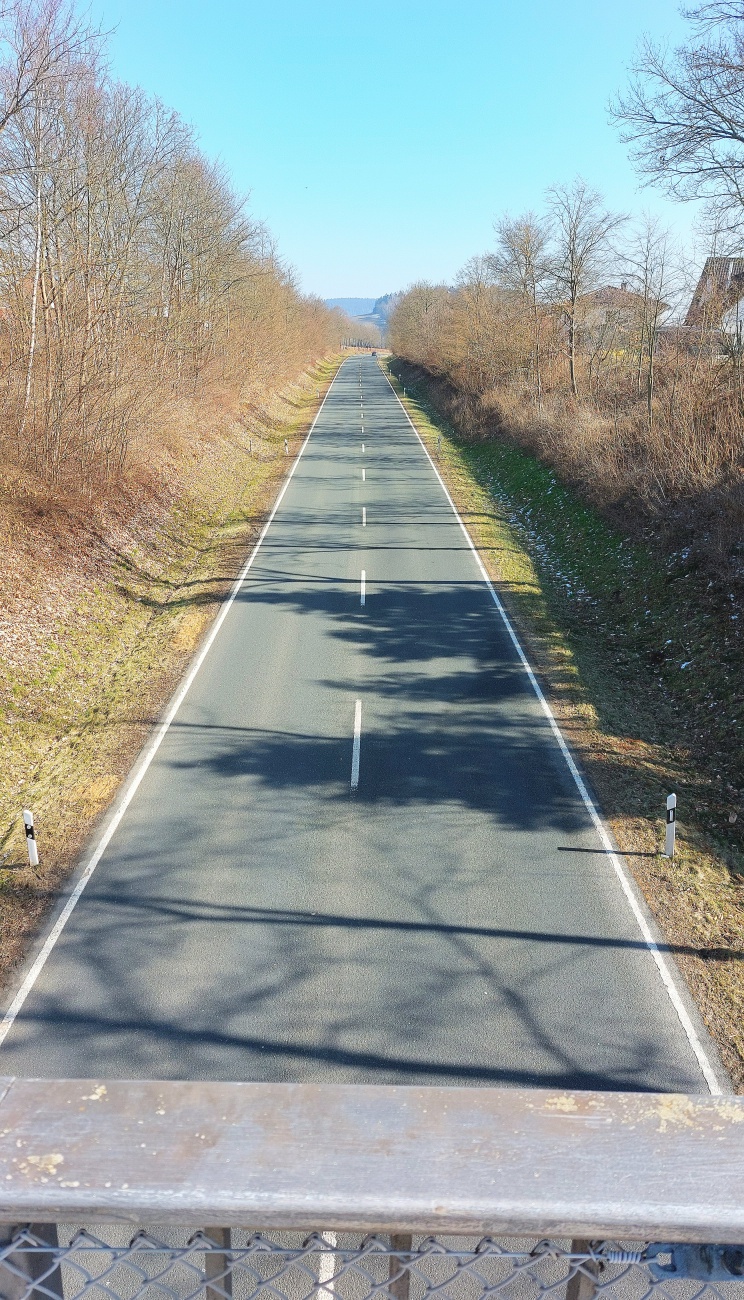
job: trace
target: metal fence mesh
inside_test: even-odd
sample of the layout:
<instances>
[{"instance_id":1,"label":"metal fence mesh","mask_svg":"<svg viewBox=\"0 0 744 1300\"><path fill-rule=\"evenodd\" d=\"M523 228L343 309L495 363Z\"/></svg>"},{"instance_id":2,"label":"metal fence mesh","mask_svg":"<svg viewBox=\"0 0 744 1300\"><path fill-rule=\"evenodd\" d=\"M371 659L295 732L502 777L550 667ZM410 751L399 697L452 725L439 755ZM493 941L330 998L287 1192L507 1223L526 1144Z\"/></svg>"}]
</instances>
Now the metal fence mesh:
<instances>
[{"instance_id":1,"label":"metal fence mesh","mask_svg":"<svg viewBox=\"0 0 744 1300\"><path fill-rule=\"evenodd\" d=\"M157 1232L120 1226L88 1229L33 1226L6 1231L0 1251L0 1296L5 1300L182 1300L311 1300L428 1300L433 1296L455 1300L544 1300L589 1300L594 1294L610 1300L744 1300L744 1250L738 1247L696 1247L655 1244L448 1237L370 1236L324 1234L260 1233L242 1230L158 1228Z\"/></svg>"}]
</instances>

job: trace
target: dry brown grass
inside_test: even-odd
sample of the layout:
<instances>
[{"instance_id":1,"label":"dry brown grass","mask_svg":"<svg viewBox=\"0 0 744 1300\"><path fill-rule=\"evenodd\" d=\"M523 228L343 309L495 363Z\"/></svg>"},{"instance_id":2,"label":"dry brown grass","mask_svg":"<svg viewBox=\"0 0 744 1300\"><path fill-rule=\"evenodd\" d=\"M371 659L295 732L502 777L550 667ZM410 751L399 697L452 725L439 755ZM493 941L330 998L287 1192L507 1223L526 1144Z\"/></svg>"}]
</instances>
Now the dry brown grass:
<instances>
[{"instance_id":1,"label":"dry brown grass","mask_svg":"<svg viewBox=\"0 0 744 1300\"><path fill-rule=\"evenodd\" d=\"M9 652L0 664L0 742L4 759L0 775L0 981L7 983L78 859L86 839L111 802L176 685L259 530L289 463L284 453L285 436L294 452L338 363L328 362L274 396L268 393L248 407L232 408L218 393L210 406L173 408L169 428L158 435L160 459L137 457L128 476L99 503L56 492L16 471L0 483L0 631L8 635ZM37 872L28 866L21 820L24 805L35 812L41 859Z\"/></svg>"},{"instance_id":2,"label":"dry brown grass","mask_svg":"<svg viewBox=\"0 0 744 1300\"><path fill-rule=\"evenodd\" d=\"M428 375L439 406L463 437L474 440L493 438L509 439L538 457L584 498L637 537L652 532L665 552L687 550L707 571L715 585L736 591L738 600L744 600L744 414L732 375L713 377L709 371L694 377L694 358L687 358L681 376L668 370L658 384L654 423L649 429L646 403L607 387L599 398L575 398L561 385L546 389L539 410L532 394L519 383L504 383L479 395L454 389L446 378ZM669 411L670 387L674 387L673 409Z\"/></svg>"},{"instance_id":3,"label":"dry brown grass","mask_svg":"<svg viewBox=\"0 0 744 1300\"><path fill-rule=\"evenodd\" d=\"M620 603L610 584L586 590L586 600L567 597L552 550L553 538L540 533L540 484L552 483L544 470L526 480L534 529L520 528L508 484L487 444L456 436L451 427L452 406L447 402L447 418L436 413L437 387L410 368L406 370L407 408L430 448L487 567L509 609L566 736L585 770L618 844L693 995L737 1092L744 1091L744 847L740 831L744 818L742 750L712 727L708 686L715 688L714 701L726 700L724 721L741 691L741 646L725 631L727 614L706 601L707 579L688 586L689 569L667 590L665 615L673 632L681 622L699 620L700 653L703 657L709 640L726 658L719 667L713 658L698 689L683 673L672 677L672 690L655 675L667 670L649 662L645 586L630 586ZM675 860L662 859L664 797L671 788L679 791L681 819ZM601 564L606 527L597 515L597 563ZM731 670L731 684L721 680Z\"/></svg>"},{"instance_id":4,"label":"dry brown grass","mask_svg":"<svg viewBox=\"0 0 744 1300\"><path fill-rule=\"evenodd\" d=\"M473 267L455 291L424 285L414 286L400 301L389 323L394 349L400 360L425 369L437 391L437 400L463 438L509 438L555 469L562 481L628 528L655 529L665 549L687 549L707 567L712 580L734 585L744 600L744 356L740 340L717 329L715 303L698 327L658 327L658 313L649 319L639 294L629 294L630 305L597 318L587 314L579 331L575 391L569 380L565 305L542 303L534 310L525 296L479 280Z\"/></svg>"}]
</instances>

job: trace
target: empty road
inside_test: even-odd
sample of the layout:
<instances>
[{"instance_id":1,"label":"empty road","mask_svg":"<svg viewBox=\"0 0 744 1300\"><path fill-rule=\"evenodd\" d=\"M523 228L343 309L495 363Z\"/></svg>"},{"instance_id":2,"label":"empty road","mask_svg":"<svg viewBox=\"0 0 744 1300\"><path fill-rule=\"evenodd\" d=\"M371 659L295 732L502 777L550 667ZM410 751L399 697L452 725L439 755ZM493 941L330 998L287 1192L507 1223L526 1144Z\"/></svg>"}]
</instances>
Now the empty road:
<instances>
[{"instance_id":1,"label":"empty road","mask_svg":"<svg viewBox=\"0 0 744 1300\"><path fill-rule=\"evenodd\" d=\"M375 359L350 357L339 371L265 539L135 795L0 1049L1 1073L42 1076L559 1086L707 1091L699 1049L675 1006L473 554L432 466Z\"/></svg>"}]
</instances>

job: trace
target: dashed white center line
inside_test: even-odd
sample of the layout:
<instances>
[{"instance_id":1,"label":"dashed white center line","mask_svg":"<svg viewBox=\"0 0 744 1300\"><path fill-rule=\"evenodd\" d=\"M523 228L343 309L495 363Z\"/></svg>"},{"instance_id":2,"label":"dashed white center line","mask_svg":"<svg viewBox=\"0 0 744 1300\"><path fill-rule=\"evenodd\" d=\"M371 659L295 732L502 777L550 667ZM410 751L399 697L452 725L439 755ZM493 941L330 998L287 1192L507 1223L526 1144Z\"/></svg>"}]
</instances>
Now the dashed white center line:
<instances>
[{"instance_id":1,"label":"dashed white center line","mask_svg":"<svg viewBox=\"0 0 744 1300\"><path fill-rule=\"evenodd\" d=\"M362 570L361 573L360 596L360 603L363 608L366 602L366 570Z\"/></svg>"},{"instance_id":2,"label":"dashed white center line","mask_svg":"<svg viewBox=\"0 0 744 1300\"><path fill-rule=\"evenodd\" d=\"M366 507L362 507L362 526L366 528Z\"/></svg>"},{"instance_id":3,"label":"dashed white center line","mask_svg":"<svg viewBox=\"0 0 744 1300\"><path fill-rule=\"evenodd\" d=\"M361 445L362 454L366 453L365 452L365 445L363 441Z\"/></svg>"},{"instance_id":4,"label":"dashed white center line","mask_svg":"<svg viewBox=\"0 0 744 1300\"><path fill-rule=\"evenodd\" d=\"M319 1289L327 1296L333 1296L335 1292L335 1284L334 1279L336 1268L336 1255L328 1253L319 1255L318 1276ZM337 1246L337 1237L335 1233L327 1231L323 1233L323 1238L327 1244L333 1247Z\"/></svg>"},{"instance_id":5,"label":"dashed white center line","mask_svg":"<svg viewBox=\"0 0 744 1300\"><path fill-rule=\"evenodd\" d=\"M362 469L362 480L366 482L366 471L364 467Z\"/></svg>"},{"instance_id":6,"label":"dashed white center line","mask_svg":"<svg viewBox=\"0 0 744 1300\"><path fill-rule=\"evenodd\" d=\"M361 721L362 711L362 704L360 699L357 699L355 705L354 732L350 786L352 790L357 789L359 782L360 754Z\"/></svg>"}]
</instances>

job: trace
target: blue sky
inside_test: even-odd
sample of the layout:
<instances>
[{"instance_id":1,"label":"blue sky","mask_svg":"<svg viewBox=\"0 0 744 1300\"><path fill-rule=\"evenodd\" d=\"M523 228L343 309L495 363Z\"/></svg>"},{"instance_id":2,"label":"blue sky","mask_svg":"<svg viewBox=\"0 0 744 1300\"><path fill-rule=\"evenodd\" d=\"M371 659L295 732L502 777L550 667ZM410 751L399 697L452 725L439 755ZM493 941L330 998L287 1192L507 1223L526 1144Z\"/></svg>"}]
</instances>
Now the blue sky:
<instances>
[{"instance_id":1,"label":"blue sky","mask_svg":"<svg viewBox=\"0 0 744 1300\"><path fill-rule=\"evenodd\" d=\"M665 201L656 191L640 191L625 149L607 120L606 101L623 83L638 40L644 32L676 42L686 30L675 0L388 0L384 3L307 0L93 0L92 15L114 30L110 50L113 73L154 93L196 127L205 152L222 159L240 192L250 191L250 210L270 227L284 259L296 269L304 290L326 296L376 296L421 278L450 282L466 259L490 246L495 215L540 207L545 187L579 173L604 192L611 207L632 213L644 208L658 213L690 241L694 209Z\"/></svg>"}]
</instances>

